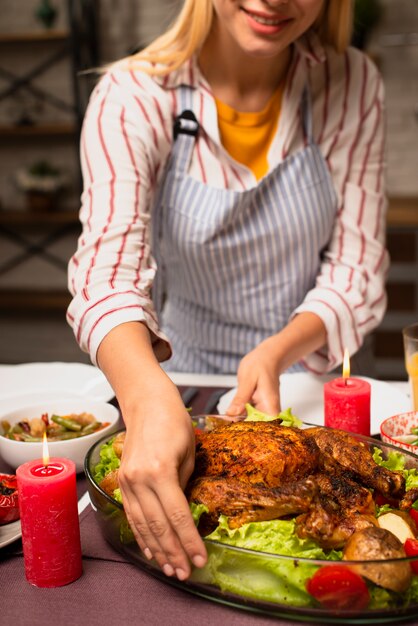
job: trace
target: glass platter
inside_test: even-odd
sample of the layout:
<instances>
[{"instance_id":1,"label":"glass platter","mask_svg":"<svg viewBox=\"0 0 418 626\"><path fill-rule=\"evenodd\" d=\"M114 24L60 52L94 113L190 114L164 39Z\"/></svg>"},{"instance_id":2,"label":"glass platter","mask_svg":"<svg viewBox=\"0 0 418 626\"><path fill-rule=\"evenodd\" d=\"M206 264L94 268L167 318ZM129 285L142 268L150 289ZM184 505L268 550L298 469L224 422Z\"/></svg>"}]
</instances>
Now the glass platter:
<instances>
[{"instance_id":1,"label":"glass platter","mask_svg":"<svg viewBox=\"0 0 418 626\"><path fill-rule=\"evenodd\" d=\"M346 608L338 610L326 608L310 596L304 585L304 579L301 573L301 592L286 599L286 591L298 578L299 574L308 568L312 575L320 568L336 564L340 567L350 569L365 562L358 561L331 561L273 554L232 546L216 541L204 539L210 559L222 560L222 573L228 577L228 589L224 590L207 580L207 574L202 575L202 570L195 568L187 581L181 581L164 575L155 562L149 561L143 556L130 531L122 505L104 492L94 480L94 469L100 459L100 448L118 433L101 438L89 451L85 460L85 470L90 498L103 536L113 547L133 563L162 581L195 595L239 609L273 617L322 623L345 624L377 624L401 622L418 615L418 591L412 601L408 590L403 594L396 594L396 605L385 608ZM371 449L378 448L385 460L391 451L401 454L405 460L405 469L418 469L418 456L371 438L355 436ZM418 556L381 561L367 561L368 566L382 568L407 563L418 569ZM217 416L199 416L192 419L199 429L211 429ZM263 587L266 583L269 588L278 587L278 600L272 600L270 590L266 599ZM230 587L235 575L239 594ZM302 428L310 427L310 424L303 424Z\"/></svg>"}]
</instances>

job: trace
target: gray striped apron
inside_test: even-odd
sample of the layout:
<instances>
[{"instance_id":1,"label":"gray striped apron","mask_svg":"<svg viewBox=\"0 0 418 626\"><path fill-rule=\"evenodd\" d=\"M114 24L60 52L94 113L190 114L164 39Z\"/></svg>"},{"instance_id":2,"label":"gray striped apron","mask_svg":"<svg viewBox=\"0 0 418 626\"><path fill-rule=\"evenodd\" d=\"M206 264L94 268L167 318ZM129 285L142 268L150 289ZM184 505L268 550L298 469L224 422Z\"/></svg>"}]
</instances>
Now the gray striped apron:
<instances>
[{"instance_id":1,"label":"gray striped apron","mask_svg":"<svg viewBox=\"0 0 418 626\"><path fill-rule=\"evenodd\" d=\"M176 120L173 148L153 214L153 252L158 267L153 292L153 297L162 328L172 343L173 357L164 365L167 370L203 373L236 373L241 358L266 338L276 333L286 325L292 313L313 286L320 266L322 252L329 242L337 208L337 198L326 163L312 137L312 121L310 99L306 88L301 101L301 112L306 138L305 147L282 162L253 188L241 192L214 188L188 176L198 125L191 111L192 90L184 85L182 89L183 115ZM302 364L296 364L288 371L303 371Z\"/></svg>"}]
</instances>

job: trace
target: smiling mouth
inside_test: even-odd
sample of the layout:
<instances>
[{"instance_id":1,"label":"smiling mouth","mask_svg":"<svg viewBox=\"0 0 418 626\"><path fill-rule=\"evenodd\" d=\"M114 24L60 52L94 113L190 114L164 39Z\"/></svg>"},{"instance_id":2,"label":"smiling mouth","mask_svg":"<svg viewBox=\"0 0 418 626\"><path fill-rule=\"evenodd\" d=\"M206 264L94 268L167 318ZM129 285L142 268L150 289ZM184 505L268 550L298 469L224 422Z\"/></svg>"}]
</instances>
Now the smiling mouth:
<instances>
[{"instance_id":1,"label":"smiling mouth","mask_svg":"<svg viewBox=\"0 0 418 626\"><path fill-rule=\"evenodd\" d=\"M289 22L291 18L275 17L270 17L262 15L243 9L244 12L248 15L255 21L263 25L270 26L278 26L285 23Z\"/></svg>"}]
</instances>

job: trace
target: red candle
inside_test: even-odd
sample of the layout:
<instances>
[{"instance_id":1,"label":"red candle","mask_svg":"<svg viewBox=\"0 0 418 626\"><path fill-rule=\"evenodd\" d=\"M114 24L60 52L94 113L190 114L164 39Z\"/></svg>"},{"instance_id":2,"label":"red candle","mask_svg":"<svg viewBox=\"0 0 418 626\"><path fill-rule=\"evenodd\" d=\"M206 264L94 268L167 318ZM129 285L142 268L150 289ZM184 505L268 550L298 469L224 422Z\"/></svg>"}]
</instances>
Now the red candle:
<instances>
[{"instance_id":1,"label":"red candle","mask_svg":"<svg viewBox=\"0 0 418 626\"><path fill-rule=\"evenodd\" d=\"M367 381L349 376L349 362L347 351L344 357L343 377L334 379L324 384L324 422L325 426L363 435L370 436L370 418L371 386Z\"/></svg>"},{"instance_id":2,"label":"red candle","mask_svg":"<svg viewBox=\"0 0 418 626\"><path fill-rule=\"evenodd\" d=\"M65 585L79 578L82 572L82 565L79 520L78 516L75 465L71 460L62 458L52 458L46 463L41 460L30 461L20 466L16 471L22 533L22 539L26 578L32 584L39 587L56 587Z\"/></svg>"}]
</instances>

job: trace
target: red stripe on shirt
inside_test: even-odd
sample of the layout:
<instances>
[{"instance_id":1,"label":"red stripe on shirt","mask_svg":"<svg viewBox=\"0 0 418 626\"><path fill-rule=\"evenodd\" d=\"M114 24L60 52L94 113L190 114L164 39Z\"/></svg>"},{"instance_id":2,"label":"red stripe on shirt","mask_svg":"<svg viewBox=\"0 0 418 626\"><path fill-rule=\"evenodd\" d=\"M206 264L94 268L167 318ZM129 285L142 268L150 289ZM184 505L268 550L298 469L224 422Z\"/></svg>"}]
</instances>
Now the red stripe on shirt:
<instances>
[{"instance_id":1,"label":"red stripe on shirt","mask_svg":"<svg viewBox=\"0 0 418 626\"><path fill-rule=\"evenodd\" d=\"M366 193L364 189L361 189L361 199L359 213L358 217L357 224L359 228L360 236L360 253L358 261L359 266L363 264L366 246L366 241L364 233L361 229L362 220L364 215L365 204L366 198Z\"/></svg>"},{"instance_id":2,"label":"red stripe on shirt","mask_svg":"<svg viewBox=\"0 0 418 626\"><path fill-rule=\"evenodd\" d=\"M153 99L156 110L161 123L166 140L169 142L171 141L171 132L169 132L166 126L166 122L163 116L160 104L156 98L154 97Z\"/></svg>"},{"instance_id":3,"label":"red stripe on shirt","mask_svg":"<svg viewBox=\"0 0 418 626\"><path fill-rule=\"evenodd\" d=\"M101 315L96 321L93 325L88 335L87 344L87 348L90 353L91 338L95 329L100 322L106 317L114 313L122 310L135 308L144 311L144 308L140 305L135 304L131 305L125 306L115 308L108 311Z\"/></svg>"},{"instance_id":4,"label":"red stripe on shirt","mask_svg":"<svg viewBox=\"0 0 418 626\"><path fill-rule=\"evenodd\" d=\"M114 212L115 190L115 170L108 150L104 139L102 123L103 112L107 97L110 91L110 86L109 86L101 103L100 108L97 125L100 144L110 171L111 176L110 183L110 204L108 217L104 227L94 246L94 252L88 269L86 273L85 285L83 291L83 295L88 301L89 297L88 289L91 275L99 250L103 237L107 231L111 222Z\"/></svg>"},{"instance_id":5,"label":"red stripe on shirt","mask_svg":"<svg viewBox=\"0 0 418 626\"><path fill-rule=\"evenodd\" d=\"M380 122L381 114L381 106L379 102L376 103L377 112L375 122L370 139L367 145L364 155L361 173L359 181L360 187L363 183L363 181L366 170L367 163L369 158L372 145L375 139ZM380 179L381 168L378 169L377 175L377 179Z\"/></svg>"},{"instance_id":6,"label":"red stripe on shirt","mask_svg":"<svg viewBox=\"0 0 418 626\"><path fill-rule=\"evenodd\" d=\"M358 326L361 327L365 326L367 324L371 321L373 321L375 320L375 316L374 315L370 315L367 319L363 321L358 323Z\"/></svg>"},{"instance_id":7,"label":"red stripe on shirt","mask_svg":"<svg viewBox=\"0 0 418 626\"><path fill-rule=\"evenodd\" d=\"M150 126L153 137L155 147L159 150L159 145L157 132L155 127L152 123L147 111L143 104L137 96L133 96L140 109L146 121Z\"/></svg>"},{"instance_id":8,"label":"red stripe on shirt","mask_svg":"<svg viewBox=\"0 0 418 626\"><path fill-rule=\"evenodd\" d=\"M341 330L341 325L339 317L336 311L328 302L324 301L321 299L312 299L314 300L310 300L310 302L318 302L326 307L330 310L331 310L335 317L337 322L338 338L340 346L340 352L342 356L344 353L344 349L345 347L343 346ZM334 362L337 360L335 358L332 354L331 356Z\"/></svg>"},{"instance_id":9,"label":"red stripe on shirt","mask_svg":"<svg viewBox=\"0 0 418 626\"><path fill-rule=\"evenodd\" d=\"M126 244L127 238L138 218L139 197L140 177L139 171L135 161L132 148L130 144L125 124L125 108L122 108L120 119L122 132L127 148L128 153L134 170L136 179L135 184L134 214L134 218L123 234L121 240L121 244L117 255L117 259L114 265L111 277L109 283L111 289L114 289L116 277L120 266L124 249Z\"/></svg>"},{"instance_id":10,"label":"red stripe on shirt","mask_svg":"<svg viewBox=\"0 0 418 626\"><path fill-rule=\"evenodd\" d=\"M105 296L98 300L93 304L85 310L79 321L76 337L79 343L81 335L82 331L82 328L86 315L96 307L113 298L124 295L131 294L138 296L137 292L133 290L125 290L127 291L114 292ZM128 307L133 305L125 305ZM119 308L126 308L124 306ZM135 306L140 306L139 304Z\"/></svg>"},{"instance_id":11,"label":"red stripe on shirt","mask_svg":"<svg viewBox=\"0 0 418 626\"><path fill-rule=\"evenodd\" d=\"M93 198L92 189L93 175L90 161L86 145L85 136L83 132L82 147L84 156L88 171L89 177L89 186L87 191L89 200L88 207L88 213L86 222L86 226L89 232L91 232L91 222L93 206ZM81 242L84 246L85 241L83 235Z\"/></svg>"},{"instance_id":12,"label":"red stripe on shirt","mask_svg":"<svg viewBox=\"0 0 418 626\"><path fill-rule=\"evenodd\" d=\"M384 197L381 197L379 200L378 208L377 212L375 229L374 234L374 238L377 238L379 231L379 226L381 226L381 215L383 207L384 201Z\"/></svg>"},{"instance_id":13,"label":"red stripe on shirt","mask_svg":"<svg viewBox=\"0 0 418 626\"><path fill-rule=\"evenodd\" d=\"M324 286L323 289L329 290L330 291L336 295L342 302L346 308L349 314L352 324L353 333L355 337L357 347L360 346L361 342L358 335L356 328L355 320L350 306L340 293L331 287Z\"/></svg>"},{"instance_id":14,"label":"red stripe on shirt","mask_svg":"<svg viewBox=\"0 0 418 626\"><path fill-rule=\"evenodd\" d=\"M350 82L351 74L349 60L347 52L344 55L346 75L342 110L340 120L338 127L338 131L336 132L327 157L327 160L330 171L332 174L332 169L330 161L330 156L333 150L337 144L341 133L344 126L345 119L348 107L348 98Z\"/></svg>"},{"instance_id":15,"label":"red stripe on shirt","mask_svg":"<svg viewBox=\"0 0 418 626\"><path fill-rule=\"evenodd\" d=\"M231 172L232 172L234 176L238 181L241 185L244 190L245 190L245 187L243 182L238 172L235 168L236 167L231 166Z\"/></svg>"}]
</instances>

